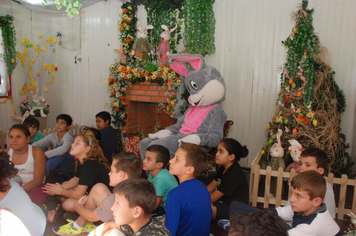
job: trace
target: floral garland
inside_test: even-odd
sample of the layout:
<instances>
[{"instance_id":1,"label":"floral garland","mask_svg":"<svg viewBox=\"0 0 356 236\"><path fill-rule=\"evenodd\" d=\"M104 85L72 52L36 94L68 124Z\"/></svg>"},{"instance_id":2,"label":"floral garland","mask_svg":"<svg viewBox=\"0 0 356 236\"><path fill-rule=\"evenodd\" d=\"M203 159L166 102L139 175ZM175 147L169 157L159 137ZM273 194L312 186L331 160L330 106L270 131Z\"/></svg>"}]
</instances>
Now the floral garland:
<instances>
[{"instance_id":1,"label":"floral garland","mask_svg":"<svg viewBox=\"0 0 356 236\"><path fill-rule=\"evenodd\" d=\"M171 68L164 65L158 66L148 63L144 69L133 67L134 62L130 55L130 51L134 42L136 30L135 26L137 21L135 14L137 10L136 5L129 2L122 4L122 11L120 15L122 19L118 22L119 28L119 37L122 43L122 49L117 51L119 55L119 62L109 66L110 72L107 84L110 91L111 104L113 120L113 124L117 127L124 126L127 120L127 114L126 112L128 103L125 99L125 92L128 87L140 82L147 81L151 83L157 83L165 88L167 97L166 113L172 117L176 103L175 92L178 87L182 83L179 77Z\"/></svg>"},{"instance_id":2,"label":"floral garland","mask_svg":"<svg viewBox=\"0 0 356 236\"><path fill-rule=\"evenodd\" d=\"M112 115L114 119L113 124L118 127L126 124L127 115L126 111L128 103L125 100L125 92L127 87L131 86L136 83L145 81L149 81L151 83L157 83L165 88L167 92L167 100L166 113L172 117L176 103L175 93L174 92L178 87L181 83L179 76L169 67L162 65L155 71L149 72L142 69L137 68L133 68L129 66L119 63L114 64L110 65L110 76L108 79L107 84L111 92L110 95L111 101Z\"/></svg>"}]
</instances>

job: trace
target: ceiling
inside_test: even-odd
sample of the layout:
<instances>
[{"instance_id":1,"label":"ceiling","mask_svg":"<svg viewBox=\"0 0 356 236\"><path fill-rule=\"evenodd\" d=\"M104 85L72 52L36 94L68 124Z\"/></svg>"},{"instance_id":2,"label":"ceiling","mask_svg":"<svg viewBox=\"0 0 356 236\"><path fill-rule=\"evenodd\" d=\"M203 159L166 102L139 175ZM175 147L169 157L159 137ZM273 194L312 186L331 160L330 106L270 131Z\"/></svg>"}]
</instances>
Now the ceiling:
<instances>
[{"instance_id":1,"label":"ceiling","mask_svg":"<svg viewBox=\"0 0 356 236\"><path fill-rule=\"evenodd\" d=\"M64 7L61 8L61 10L57 10L54 0L47 0L48 3L43 7L42 6L42 0L13 0L13 1L18 3L29 9L37 12L52 13L61 13L65 12L66 8ZM98 2L102 1L106 2L108 0L81 0L82 5L83 4L82 8L89 6Z\"/></svg>"}]
</instances>

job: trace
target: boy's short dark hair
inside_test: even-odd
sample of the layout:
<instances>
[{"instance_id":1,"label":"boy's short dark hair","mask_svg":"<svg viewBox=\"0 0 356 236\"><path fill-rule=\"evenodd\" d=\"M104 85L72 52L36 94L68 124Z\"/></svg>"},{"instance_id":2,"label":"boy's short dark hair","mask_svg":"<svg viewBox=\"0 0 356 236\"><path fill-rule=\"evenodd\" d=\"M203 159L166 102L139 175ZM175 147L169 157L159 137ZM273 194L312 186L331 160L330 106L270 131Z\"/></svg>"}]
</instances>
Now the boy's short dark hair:
<instances>
[{"instance_id":1,"label":"boy's short dark hair","mask_svg":"<svg viewBox=\"0 0 356 236\"><path fill-rule=\"evenodd\" d=\"M130 179L139 179L142 173L142 160L136 155L132 153L126 152L121 152L113 155L113 160L117 160L117 163L115 164L116 172L123 171L127 174Z\"/></svg>"},{"instance_id":2,"label":"boy's short dark hair","mask_svg":"<svg viewBox=\"0 0 356 236\"><path fill-rule=\"evenodd\" d=\"M110 113L106 111L102 111L102 112L97 113L95 117L98 118L96 117L101 117L99 118L103 119L104 122L109 121L109 126L111 123L111 117Z\"/></svg>"},{"instance_id":3,"label":"boy's short dark hair","mask_svg":"<svg viewBox=\"0 0 356 236\"><path fill-rule=\"evenodd\" d=\"M315 199L315 198L319 197L322 199L324 199L326 191L326 181L324 177L317 172L312 170L307 170L309 171L305 171L298 174L294 177L293 178L291 182L291 187L292 187L297 190L307 192L311 200Z\"/></svg>"},{"instance_id":4,"label":"boy's short dark hair","mask_svg":"<svg viewBox=\"0 0 356 236\"><path fill-rule=\"evenodd\" d=\"M205 151L199 146L195 144L183 142L181 142L181 144L179 148L185 151L186 153L186 165L189 166L193 166L195 170L193 174L194 177L198 177L205 168L207 164L207 156Z\"/></svg>"},{"instance_id":5,"label":"boy's short dark hair","mask_svg":"<svg viewBox=\"0 0 356 236\"><path fill-rule=\"evenodd\" d=\"M328 167L328 158L325 152L322 150L318 148L314 147L309 147L302 151L301 156L302 157L314 157L316 160L317 166L318 168L322 168L326 171Z\"/></svg>"},{"instance_id":6,"label":"boy's short dark hair","mask_svg":"<svg viewBox=\"0 0 356 236\"><path fill-rule=\"evenodd\" d=\"M56 121L59 119L65 120L67 124L67 126L71 126L73 121L71 117L72 116L70 116L66 114L61 114L56 117Z\"/></svg>"},{"instance_id":7,"label":"boy's short dark hair","mask_svg":"<svg viewBox=\"0 0 356 236\"><path fill-rule=\"evenodd\" d=\"M23 122L23 124L27 126L28 128L33 127L37 128L38 129L39 129L40 123L37 119L31 116L27 117Z\"/></svg>"},{"instance_id":8,"label":"boy's short dark hair","mask_svg":"<svg viewBox=\"0 0 356 236\"><path fill-rule=\"evenodd\" d=\"M123 194L129 203L129 207L132 208L138 206L142 208L146 217L151 215L156 204L157 200L156 192L155 188L152 183L146 180L142 179L128 179L119 183L113 190L114 194Z\"/></svg>"},{"instance_id":9,"label":"boy's short dark hair","mask_svg":"<svg viewBox=\"0 0 356 236\"><path fill-rule=\"evenodd\" d=\"M156 156L156 163L161 162L163 163L163 167L161 168L165 168L167 165L170 159L170 155L169 150L165 147L161 145L151 145L145 150L151 152L158 154Z\"/></svg>"},{"instance_id":10,"label":"boy's short dark hair","mask_svg":"<svg viewBox=\"0 0 356 236\"><path fill-rule=\"evenodd\" d=\"M229 232L229 236L262 236L260 235L267 236L288 236L288 226L278 215L271 211L267 210L263 211L257 211L244 214L238 216L236 215L231 216L231 220L230 222L231 226Z\"/></svg>"}]
</instances>

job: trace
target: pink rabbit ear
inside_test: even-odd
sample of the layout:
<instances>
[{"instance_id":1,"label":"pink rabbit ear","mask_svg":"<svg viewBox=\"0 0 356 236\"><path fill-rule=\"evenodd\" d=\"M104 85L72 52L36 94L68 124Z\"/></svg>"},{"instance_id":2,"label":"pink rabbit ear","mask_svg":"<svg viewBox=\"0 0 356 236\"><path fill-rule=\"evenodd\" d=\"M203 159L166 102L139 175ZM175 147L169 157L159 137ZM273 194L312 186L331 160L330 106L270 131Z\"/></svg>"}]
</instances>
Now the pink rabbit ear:
<instances>
[{"instance_id":1,"label":"pink rabbit ear","mask_svg":"<svg viewBox=\"0 0 356 236\"><path fill-rule=\"evenodd\" d=\"M178 74L184 76L186 76L188 73L189 72L185 65L181 62L172 62L170 65L171 68Z\"/></svg>"},{"instance_id":2,"label":"pink rabbit ear","mask_svg":"<svg viewBox=\"0 0 356 236\"><path fill-rule=\"evenodd\" d=\"M179 62L188 62L194 69L198 71L199 70L203 67L203 59L201 55L197 54L172 54L168 56L170 57L168 58L173 59ZM175 71L178 73L180 72ZM172 68L173 70L173 67Z\"/></svg>"}]
</instances>

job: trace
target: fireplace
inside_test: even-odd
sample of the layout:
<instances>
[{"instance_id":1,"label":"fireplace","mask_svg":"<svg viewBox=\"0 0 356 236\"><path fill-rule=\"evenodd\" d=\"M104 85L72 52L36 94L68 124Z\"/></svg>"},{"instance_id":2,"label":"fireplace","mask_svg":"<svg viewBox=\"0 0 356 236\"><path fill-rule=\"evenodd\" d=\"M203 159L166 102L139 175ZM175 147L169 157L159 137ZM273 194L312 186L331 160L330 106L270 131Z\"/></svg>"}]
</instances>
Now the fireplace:
<instances>
[{"instance_id":1,"label":"fireplace","mask_svg":"<svg viewBox=\"0 0 356 236\"><path fill-rule=\"evenodd\" d=\"M160 103L167 103L167 94L166 90L157 84L152 84L148 82L143 82L134 85L126 90L126 94L125 99L128 103L127 112L127 116L128 114L126 125L120 130L132 133L139 131L143 131L145 138L150 133L163 129L175 123L175 119L170 117L169 115L165 113L165 106L160 107Z\"/></svg>"}]
</instances>

